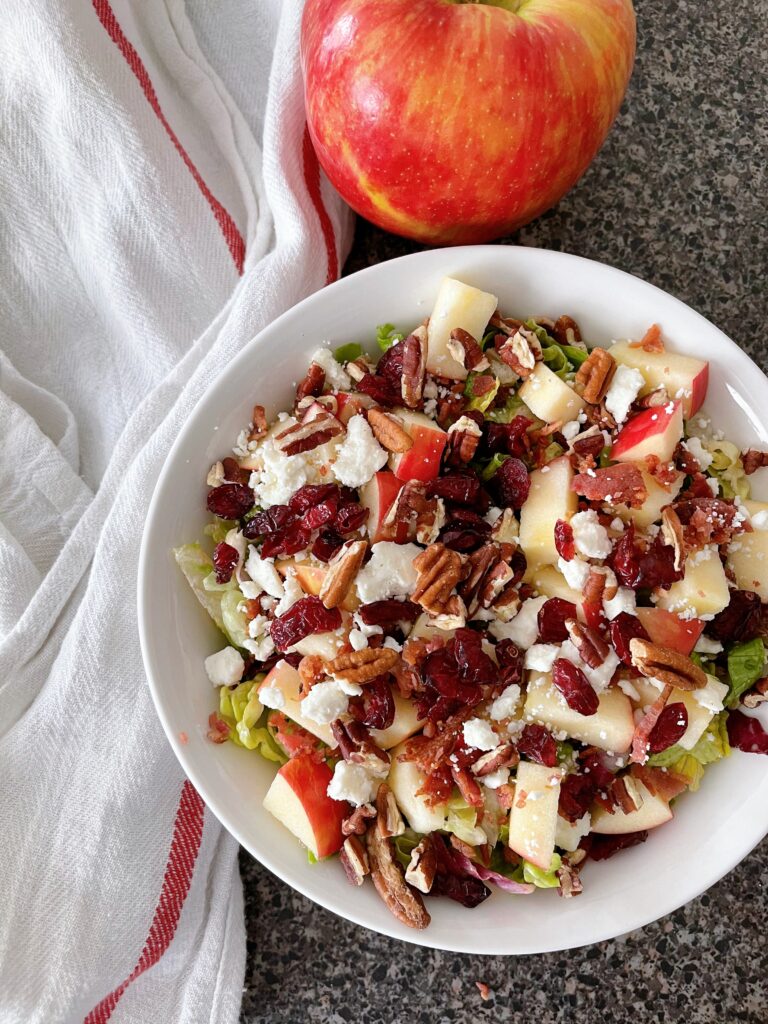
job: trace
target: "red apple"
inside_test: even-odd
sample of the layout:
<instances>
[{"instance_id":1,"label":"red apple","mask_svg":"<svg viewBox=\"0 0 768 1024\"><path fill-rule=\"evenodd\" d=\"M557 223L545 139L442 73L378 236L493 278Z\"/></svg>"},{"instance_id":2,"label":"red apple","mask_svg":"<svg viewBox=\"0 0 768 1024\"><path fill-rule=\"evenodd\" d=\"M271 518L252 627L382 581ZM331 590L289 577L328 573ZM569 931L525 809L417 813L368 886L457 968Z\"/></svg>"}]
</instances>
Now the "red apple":
<instances>
[{"instance_id":1,"label":"red apple","mask_svg":"<svg viewBox=\"0 0 768 1024\"><path fill-rule=\"evenodd\" d=\"M645 394L663 386L670 398L682 400L685 419L689 419L696 413L703 403L707 392L709 375L709 364L703 360L673 352L648 352L625 341L615 343L609 350L618 363L637 369L641 372L647 383L640 393Z\"/></svg>"},{"instance_id":2,"label":"red apple","mask_svg":"<svg viewBox=\"0 0 768 1024\"><path fill-rule=\"evenodd\" d=\"M687 655L691 653L703 630L705 625L704 621L696 618L685 620L678 617L678 615L665 609L656 607L637 608L637 615L651 640L655 643Z\"/></svg>"},{"instance_id":3,"label":"red apple","mask_svg":"<svg viewBox=\"0 0 768 1024\"><path fill-rule=\"evenodd\" d=\"M390 465L396 477L403 481L414 480L425 482L435 479L439 473L442 456L448 437L447 433L425 414L399 408L393 411L402 420L406 430L413 440L413 446L405 453L393 453L390 457Z\"/></svg>"},{"instance_id":4,"label":"red apple","mask_svg":"<svg viewBox=\"0 0 768 1024\"><path fill-rule=\"evenodd\" d=\"M331 855L339 850L344 838L341 829L342 822L349 810L346 803L331 799L327 794L327 789L332 777L332 771L325 762L317 762L307 755L298 755L281 767L263 801L263 805L273 816L290 830L318 859Z\"/></svg>"},{"instance_id":5,"label":"red apple","mask_svg":"<svg viewBox=\"0 0 768 1024\"><path fill-rule=\"evenodd\" d=\"M383 526L384 521L395 499L404 484L391 471L378 471L372 479L361 488L360 493L362 504L369 509L368 532L371 544L384 540L391 540L389 533Z\"/></svg>"},{"instance_id":6,"label":"red apple","mask_svg":"<svg viewBox=\"0 0 768 1024\"><path fill-rule=\"evenodd\" d=\"M308 125L319 160L334 186L355 210L384 229L432 244L481 242L509 233L551 207L579 179L596 155L618 111L631 72L635 46L635 21L631 0L393 0L308 0L304 12L301 43Z\"/></svg>"},{"instance_id":7,"label":"red apple","mask_svg":"<svg viewBox=\"0 0 768 1024\"><path fill-rule=\"evenodd\" d=\"M353 416L361 413L366 409L371 408L375 403L371 397L362 393L356 393L340 392L336 394L337 404L337 411L336 416L345 426Z\"/></svg>"},{"instance_id":8,"label":"red apple","mask_svg":"<svg viewBox=\"0 0 768 1024\"><path fill-rule=\"evenodd\" d=\"M620 461L640 461L650 455L656 455L663 463L670 460L677 445L683 436L683 411L681 401L675 401L665 405L646 409L628 421L619 433L611 449L611 458Z\"/></svg>"}]
</instances>

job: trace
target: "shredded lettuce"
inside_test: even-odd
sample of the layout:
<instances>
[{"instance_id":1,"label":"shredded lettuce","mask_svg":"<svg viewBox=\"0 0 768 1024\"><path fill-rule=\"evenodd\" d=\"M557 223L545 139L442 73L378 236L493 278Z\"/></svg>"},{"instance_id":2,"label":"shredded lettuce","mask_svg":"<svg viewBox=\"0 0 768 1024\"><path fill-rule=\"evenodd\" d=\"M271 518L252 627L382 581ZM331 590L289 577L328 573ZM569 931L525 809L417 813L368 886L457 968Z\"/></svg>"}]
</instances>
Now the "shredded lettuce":
<instances>
[{"instance_id":1,"label":"shredded lettuce","mask_svg":"<svg viewBox=\"0 0 768 1024\"><path fill-rule=\"evenodd\" d=\"M763 675L766 655L764 641L760 638L755 638L747 642L736 644L727 653L727 665L729 680L729 693L724 704L729 708L737 707L741 696L749 690Z\"/></svg>"},{"instance_id":2,"label":"shredded lettuce","mask_svg":"<svg viewBox=\"0 0 768 1024\"><path fill-rule=\"evenodd\" d=\"M585 362L589 355L588 351L569 345L561 345L562 350L563 350L572 366L577 369Z\"/></svg>"},{"instance_id":3,"label":"shredded lettuce","mask_svg":"<svg viewBox=\"0 0 768 1024\"><path fill-rule=\"evenodd\" d=\"M501 333L494 329L490 329L483 337L480 343L480 347L484 350L490 344L492 344L495 337L497 333Z\"/></svg>"},{"instance_id":4,"label":"shredded lettuce","mask_svg":"<svg viewBox=\"0 0 768 1024\"><path fill-rule=\"evenodd\" d=\"M377 333L376 338L377 343L382 352L386 352L391 346L404 339L404 335L396 330L394 324L386 324L378 325L376 329Z\"/></svg>"},{"instance_id":5,"label":"shredded lettuce","mask_svg":"<svg viewBox=\"0 0 768 1024\"><path fill-rule=\"evenodd\" d=\"M504 461L511 457L507 454L495 453L480 471L479 475L482 482L488 482L493 478Z\"/></svg>"},{"instance_id":6,"label":"shredded lettuce","mask_svg":"<svg viewBox=\"0 0 768 1024\"><path fill-rule=\"evenodd\" d=\"M704 448L712 455L713 460L706 474L717 479L722 497L727 498L739 497L746 500L750 495L750 483L744 471L740 451L736 445L724 440L703 439L702 443Z\"/></svg>"},{"instance_id":7,"label":"shredded lettuce","mask_svg":"<svg viewBox=\"0 0 768 1024\"><path fill-rule=\"evenodd\" d=\"M393 837L393 841L396 857L403 868L407 868L409 863L412 850L416 847L423 837L408 827L401 835Z\"/></svg>"},{"instance_id":8,"label":"shredded lettuce","mask_svg":"<svg viewBox=\"0 0 768 1024\"><path fill-rule=\"evenodd\" d=\"M689 751L684 749L677 744L649 758L648 765L652 767L667 768L689 779L689 789L693 791L698 790L705 766L731 754L731 749L728 740L726 723L727 719L727 712L721 712L712 719L707 728L693 748Z\"/></svg>"},{"instance_id":9,"label":"shredded lettuce","mask_svg":"<svg viewBox=\"0 0 768 1024\"><path fill-rule=\"evenodd\" d=\"M485 832L477 826L477 811L471 807L461 796L450 798L447 804L447 812L445 830L454 834L469 845L483 845L487 840Z\"/></svg>"},{"instance_id":10,"label":"shredded lettuce","mask_svg":"<svg viewBox=\"0 0 768 1024\"><path fill-rule=\"evenodd\" d=\"M542 356L545 363L556 375L564 379L565 377L572 369L571 365L563 349L558 344L554 344L542 349Z\"/></svg>"},{"instance_id":11,"label":"shredded lettuce","mask_svg":"<svg viewBox=\"0 0 768 1024\"><path fill-rule=\"evenodd\" d=\"M205 579L213 572L213 566L211 558L198 543L181 545L173 551L174 556L178 565L198 599L219 629L225 632L222 610L222 592L208 591L205 587Z\"/></svg>"},{"instance_id":12,"label":"shredded lettuce","mask_svg":"<svg viewBox=\"0 0 768 1024\"><path fill-rule=\"evenodd\" d=\"M470 372L467 377L464 394L470 400L467 405L467 410L478 410L484 414L494 400L498 391L500 384L499 379L494 377L494 386L487 392L479 396L475 396L473 387L474 381L477 377L482 375L475 372Z\"/></svg>"},{"instance_id":13,"label":"shredded lettuce","mask_svg":"<svg viewBox=\"0 0 768 1024\"><path fill-rule=\"evenodd\" d=\"M349 343L335 349L334 353L334 357L338 362L343 363L356 360L362 355L363 351L362 346L357 343Z\"/></svg>"},{"instance_id":14,"label":"shredded lettuce","mask_svg":"<svg viewBox=\"0 0 768 1024\"><path fill-rule=\"evenodd\" d=\"M564 379L584 362L588 356L588 352L574 346L561 344L534 320L530 319L524 322L526 327L534 332L542 348L542 356L545 363L555 374Z\"/></svg>"},{"instance_id":15,"label":"shredded lettuce","mask_svg":"<svg viewBox=\"0 0 768 1024\"><path fill-rule=\"evenodd\" d=\"M237 588L237 581L234 576L226 583L218 583L216 579L216 573L212 570L203 580L203 587L208 592L223 592L233 590Z\"/></svg>"},{"instance_id":16,"label":"shredded lettuce","mask_svg":"<svg viewBox=\"0 0 768 1024\"><path fill-rule=\"evenodd\" d=\"M249 639L248 626L248 619L241 607L244 601L243 596L239 589L225 591L221 596L221 614L223 622L223 630L234 645L240 647L245 647L245 641Z\"/></svg>"},{"instance_id":17,"label":"shredded lettuce","mask_svg":"<svg viewBox=\"0 0 768 1024\"><path fill-rule=\"evenodd\" d=\"M562 862L559 854L554 853L548 870L545 871L524 859L522 867L523 881L541 888L556 888L559 884L557 874Z\"/></svg>"},{"instance_id":18,"label":"shredded lettuce","mask_svg":"<svg viewBox=\"0 0 768 1024\"><path fill-rule=\"evenodd\" d=\"M266 759L277 764L284 764L288 759L262 720L264 709L258 699L258 688L264 676L260 675L243 683L231 690L227 687L221 687L219 693L219 713L230 728L230 739L237 745L250 750L255 750Z\"/></svg>"},{"instance_id":19,"label":"shredded lettuce","mask_svg":"<svg viewBox=\"0 0 768 1024\"><path fill-rule=\"evenodd\" d=\"M517 415L522 415L534 422L535 418L527 407L517 394L515 393L509 395L504 405L490 409L485 412L485 418L493 422L503 424L510 423Z\"/></svg>"},{"instance_id":20,"label":"shredded lettuce","mask_svg":"<svg viewBox=\"0 0 768 1024\"><path fill-rule=\"evenodd\" d=\"M218 519L211 522L204 527L203 531L206 536L210 537L214 545L219 543L225 541L227 535L232 529L236 529L239 524L235 521L222 520Z\"/></svg>"}]
</instances>

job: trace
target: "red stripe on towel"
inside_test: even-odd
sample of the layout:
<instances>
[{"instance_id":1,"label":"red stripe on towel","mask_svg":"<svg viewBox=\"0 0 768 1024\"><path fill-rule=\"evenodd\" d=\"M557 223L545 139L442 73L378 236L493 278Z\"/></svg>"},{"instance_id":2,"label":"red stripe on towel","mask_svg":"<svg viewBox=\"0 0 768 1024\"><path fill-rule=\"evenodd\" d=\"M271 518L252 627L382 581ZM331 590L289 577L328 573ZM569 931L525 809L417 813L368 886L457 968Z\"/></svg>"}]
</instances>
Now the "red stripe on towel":
<instances>
[{"instance_id":1,"label":"red stripe on towel","mask_svg":"<svg viewBox=\"0 0 768 1024\"><path fill-rule=\"evenodd\" d=\"M145 971L158 962L172 941L190 885L202 838L204 807L203 801L190 782L185 780L177 810L171 843L160 894L146 940L137 964L129 976L98 1004L85 1018L84 1024L106 1024L127 987Z\"/></svg>"},{"instance_id":2,"label":"red stripe on towel","mask_svg":"<svg viewBox=\"0 0 768 1024\"><path fill-rule=\"evenodd\" d=\"M326 248L327 258L327 273L326 284L330 284L338 278L339 272L338 258L333 225L322 198L320 183L320 172L318 160L312 143L308 128L306 125L303 140L303 167L306 186L311 200L318 216Z\"/></svg>"},{"instance_id":3,"label":"red stripe on towel","mask_svg":"<svg viewBox=\"0 0 768 1024\"><path fill-rule=\"evenodd\" d=\"M126 37L108 0L92 0L94 9L101 23L122 54L138 81L150 105L206 200L221 230L236 267L238 274L242 275L245 255L245 242L232 217L210 190L170 125L159 103L158 98L146 68L137 51Z\"/></svg>"}]
</instances>

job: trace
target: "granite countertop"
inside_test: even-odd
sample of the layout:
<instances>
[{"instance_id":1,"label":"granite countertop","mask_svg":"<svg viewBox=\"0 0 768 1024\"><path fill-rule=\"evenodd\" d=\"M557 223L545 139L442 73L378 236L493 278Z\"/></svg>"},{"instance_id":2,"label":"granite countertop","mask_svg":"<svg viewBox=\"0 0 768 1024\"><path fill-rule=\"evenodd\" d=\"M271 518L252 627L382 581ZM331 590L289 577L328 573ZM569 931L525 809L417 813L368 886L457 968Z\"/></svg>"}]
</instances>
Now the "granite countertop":
<instances>
[{"instance_id":1,"label":"granite countertop","mask_svg":"<svg viewBox=\"0 0 768 1024\"><path fill-rule=\"evenodd\" d=\"M535 1021L540 1024L571 1021L682 1024L766 1024L768 1014L762 935L768 908L768 840L737 869L691 904L648 927L609 942L566 953L512 959L452 954L414 947L365 931L310 903L243 853L241 863L245 891L248 950L242 1021L246 1024L339 1024L345 1022ZM675 294L716 323L768 371L766 283L768 279L768 222L765 166L768 153L768 88L763 41L768 37L768 6L764 0L636 0L639 39L637 63L624 107L609 139L588 173L559 206L505 242L563 250L600 260L629 271ZM420 248L360 222L346 273ZM483 1003L474 982L487 982L492 998Z\"/></svg>"}]
</instances>

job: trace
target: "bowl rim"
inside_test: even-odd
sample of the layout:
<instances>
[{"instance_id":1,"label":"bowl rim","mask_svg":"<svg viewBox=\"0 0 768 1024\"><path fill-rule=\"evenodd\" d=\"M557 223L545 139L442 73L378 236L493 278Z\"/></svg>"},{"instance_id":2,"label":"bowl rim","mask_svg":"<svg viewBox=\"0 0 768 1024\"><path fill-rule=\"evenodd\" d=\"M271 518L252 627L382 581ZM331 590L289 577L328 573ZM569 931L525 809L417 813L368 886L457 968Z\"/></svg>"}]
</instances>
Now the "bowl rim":
<instances>
[{"instance_id":1,"label":"bowl rim","mask_svg":"<svg viewBox=\"0 0 768 1024\"><path fill-rule=\"evenodd\" d=\"M768 821L753 820L743 832L736 852L719 860L690 887L681 886L665 900L655 902L651 910L638 909L628 915L619 931L607 923L586 940L569 941L567 934L553 943L538 943L529 950L512 950L489 940L481 950L461 942L430 939L430 929L402 934L393 917L391 927L366 920L353 899L342 909L324 895L308 891L304 884L288 877L277 860L262 851L255 851L236 823L230 820L195 760L174 731L153 664L151 637L149 565L155 523L160 515L164 493L173 477L177 453L183 449L201 412L213 398L220 376L246 367L264 334L276 331L287 320L312 307L319 297L340 294L381 272L381 268L443 258L453 263L466 255L495 255L510 250L568 264L581 263L622 281L638 282L671 303L689 318L717 332L735 363L758 375L768 389L768 378L750 356L712 322L674 295L640 277L605 263L559 250L497 244L445 247L420 251L368 266L305 297L259 331L221 370L191 409L167 454L154 486L143 530L138 562L137 599L139 638L145 672L152 700L168 741L185 774L221 825L249 854L284 883L327 910L366 929L413 945L467 954L519 956L581 948L627 934L671 914L709 889L737 866L768 833Z\"/></svg>"}]
</instances>

